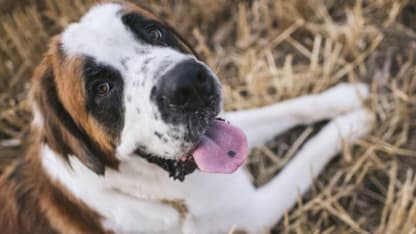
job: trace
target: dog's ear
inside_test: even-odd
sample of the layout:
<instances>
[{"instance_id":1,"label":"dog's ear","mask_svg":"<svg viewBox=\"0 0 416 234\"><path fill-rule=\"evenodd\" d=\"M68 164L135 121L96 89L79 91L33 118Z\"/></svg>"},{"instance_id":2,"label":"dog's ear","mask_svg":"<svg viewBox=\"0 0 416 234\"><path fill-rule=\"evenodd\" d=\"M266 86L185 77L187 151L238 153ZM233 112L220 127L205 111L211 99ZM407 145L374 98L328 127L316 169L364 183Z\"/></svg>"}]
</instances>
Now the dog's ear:
<instances>
[{"instance_id":1,"label":"dog's ear","mask_svg":"<svg viewBox=\"0 0 416 234\"><path fill-rule=\"evenodd\" d=\"M64 106L57 92L56 65L56 57L58 52L51 52L51 48L48 53L44 58L42 62L36 69L32 81L32 97L34 104L35 113L35 122L40 122L38 127L43 140L53 150L63 157L68 161L69 157L74 156L78 157L81 162L97 174L103 175L105 171L105 166L109 164L106 160L112 152L106 152L94 140L90 138L83 128L76 123Z\"/></svg>"}]
</instances>

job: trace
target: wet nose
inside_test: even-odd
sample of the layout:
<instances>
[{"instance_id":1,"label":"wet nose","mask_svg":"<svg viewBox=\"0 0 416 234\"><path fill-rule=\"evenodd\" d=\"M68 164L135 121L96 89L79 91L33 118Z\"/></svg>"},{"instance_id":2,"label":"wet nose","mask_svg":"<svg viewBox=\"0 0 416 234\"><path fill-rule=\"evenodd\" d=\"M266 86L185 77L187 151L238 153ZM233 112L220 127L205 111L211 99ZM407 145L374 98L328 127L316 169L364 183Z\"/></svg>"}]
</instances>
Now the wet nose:
<instances>
[{"instance_id":1,"label":"wet nose","mask_svg":"<svg viewBox=\"0 0 416 234\"><path fill-rule=\"evenodd\" d=\"M194 111L206 107L214 97L215 93L215 80L206 67L191 58L176 65L162 76L156 88L156 92L151 94L158 102L162 102L169 108L180 108L189 111Z\"/></svg>"}]
</instances>

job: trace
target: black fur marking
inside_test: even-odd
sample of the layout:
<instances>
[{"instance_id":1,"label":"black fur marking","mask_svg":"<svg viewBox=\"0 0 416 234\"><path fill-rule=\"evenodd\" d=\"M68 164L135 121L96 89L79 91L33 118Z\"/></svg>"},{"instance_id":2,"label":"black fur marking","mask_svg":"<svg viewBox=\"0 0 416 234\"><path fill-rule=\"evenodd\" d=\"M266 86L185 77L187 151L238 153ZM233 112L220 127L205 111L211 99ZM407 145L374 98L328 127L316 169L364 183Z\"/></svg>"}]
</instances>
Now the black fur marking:
<instances>
[{"instance_id":1,"label":"black fur marking","mask_svg":"<svg viewBox=\"0 0 416 234\"><path fill-rule=\"evenodd\" d=\"M234 158L236 156L236 152L231 150L232 151L228 151L228 153L227 153L230 158Z\"/></svg>"},{"instance_id":2,"label":"black fur marking","mask_svg":"<svg viewBox=\"0 0 416 234\"><path fill-rule=\"evenodd\" d=\"M137 71L137 73L138 75L143 74L144 74L145 78L147 76L148 72L148 68L149 68L148 66L151 60L155 58L151 57L149 58L147 58L145 59L141 68L141 70Z\"/></svg>"},{"instance_id":3,"label":"black fur marking","mask_svg":"<svg viewBox=\"0 0 416 234\"><path fill-rule=\"evenodd\" d=\"M150 51L145 49L139 48L134 48L135 53L142 55L148 54L149 52Z\"/></svg>"},{"instance_id":4,"label":"black fur marking","mask_svg":"<svg viewBox=\"0 0 416 234\"><path fill-rule=\"evenodd\" d=\"M181 138L177 135L173 135L172 137L176 140L179 140Z\"/></svg>"},{"instance_id":5,"label":"black fur marking","mask_svg":"<svg viewBox=\"0 0 416 234\"><path fill-rule=\"evenodd\" d=\"M104 174L106 162L102 161L106 158L101 150L85 132L83 129L79 128L65 108L63 106L58 96L55 82L53 76L53 72L50 71L43 77L42 82L43 90L46 94L41 98L45 98L47 100L38 100L39 103L43 102L50 106L54 113L60 121L62 125L73 137L83 143L82 148L89 155L84 155L86 166L98 174ZM55 151L66 159L68 159L69 155L75 155L78 149L72 149L65 141L61 131L45 116L45 130L51 132L51 138L45 138L46 142L54 141Z\"/></svg>"},{"instance_id":6,"label":"black fur marking","mask_svg":"<svg viewBox=\"0 0 416 234\"><path fill-rule=\"evenodd\" d=\"M122 58L120 62L123 67L123 68L127 70L128 68L127 63L129 62L130 58L126 57L124 58Z\"/></svg>"},{"instance_id":7,"label":"black fur marking","mask_svg":"<svg viewBox=\"0 0 416 234\"><path fill-rule=\"evenodd\" d=\"M150 163L156 164L157 165L169 173L169 177L171 177L176 180L178 180L182 182L184 181L186 175L190 174L196 170L197 166L194 161L192 157L184 161L180 160L166 159L150 154L146 153L141 149L137 149L135 152L136 154L145 159Z\"/></svg>"},{"instance_id":8,"label":"black fur marking","mask_svg":"<svg viewBox=\"0 0 416 234\"><path fill-rule=\"evenodd\" d=\"M161 68L159 69L154 73L153 78L154 79L158 78L164 74L166 73L167 69L172 62L173 61L162 61L159 66Z\"/></svg>"},{"instance_id":9,"label":"black fur marking","mask_svg":"<svg viewBox=\"0 0 416 234\"><path fill-rule=\"evenodd\" d=\"M164 23L150 19L146 18L138 13L129 13L122 16L122 21L133 33L137 40L148 43L152 45L160 46L164 46L173 48L184 53L189 53L189 50L181 43L177 40L177 36L176 32L172 31L170 27L166 26ZM157 40L153 40L149 32L155 29L160 31L162 35L161 38Z\"/></svg>"},{"instance_id":10,"label":"black fur marking","mask_svg":"<svg viewBox=\"0 0 416 234\"><path fill-rule=\"evenodd\" d=\"M122 98L124 89L124 83L119 71L110 66L97 63L94 59L87 57L84 67L84 80L87 97L87 102L86 107L88 112L89 112L96 118L98 122L104 126L108 133L115 137L119 137L122 128L124 124L124 112L125 112ZM109 82L112 87L109 93L104 96L96 96L94 89L95 85L100 82Z\"/></svg>"},{"instance_id":11,"label":"black fur marking","mask_svg":"<svg viewBox=\"0 0 416 234\"><path fill-rule=\"evenodd\" d=\"M160 133L156 131L154 133L155 137L156 136L160 139L162 139L163 135Z\"/></svg>"},{"instance_id":12,"label":"black fur marking","mask_svg":"<svg viewBox=\"0 0 416 234\"><path fill-rule=\"evenodd\" d=\"M153 57L147 57L143 62L143 64L141 69L142 70L138 72L141 73L143 73L145 77L146 76L147 76L148 71L150 62L155 58Z\"/></svg>"},{"instance_id":13,"label":"black fur marking","mask_svg":"<svg viewBox=\"0 0 416 234\"><path fill-rule=\"evenodd\" d=\"M146 66L150 63L152 59L155 59L153 57L149 57L145 59L143 63L144 66Z\"/></svg>"},{"instance_id":14,"label":"black fur marking","mask_svg":"<svg viewBox=\"0 0 416 234\"><path fill-rule=\"evenodd\" d=\"M153 86L151 90L151 92L150 96L152 97L156 96L157 88L156 86Z\"/></svg>"}]
</instances>

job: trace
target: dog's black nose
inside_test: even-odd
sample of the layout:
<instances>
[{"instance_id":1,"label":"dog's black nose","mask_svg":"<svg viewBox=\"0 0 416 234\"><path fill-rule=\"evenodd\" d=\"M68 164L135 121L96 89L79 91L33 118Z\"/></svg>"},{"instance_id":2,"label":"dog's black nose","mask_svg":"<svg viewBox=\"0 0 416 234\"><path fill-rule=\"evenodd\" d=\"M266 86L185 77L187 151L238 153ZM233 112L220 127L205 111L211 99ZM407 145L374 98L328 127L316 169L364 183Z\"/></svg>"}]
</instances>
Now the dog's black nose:
<instances>
[{"instance_id":1,"label":"dog's black nose","mask_svg":"<svg viewBox=\"0 0 416 234\"><path fill-rule=\"evenodd\" d=\"M152 94L152 98L156 100L160 106L161 104L169 109L181 108L181 110L194 111L204 108L211 103L209 102L214 99L217 94L215 91L215 80L206 67L191 58L176 65L162 76L155 90Z\"/></svg>"}]
</instances>

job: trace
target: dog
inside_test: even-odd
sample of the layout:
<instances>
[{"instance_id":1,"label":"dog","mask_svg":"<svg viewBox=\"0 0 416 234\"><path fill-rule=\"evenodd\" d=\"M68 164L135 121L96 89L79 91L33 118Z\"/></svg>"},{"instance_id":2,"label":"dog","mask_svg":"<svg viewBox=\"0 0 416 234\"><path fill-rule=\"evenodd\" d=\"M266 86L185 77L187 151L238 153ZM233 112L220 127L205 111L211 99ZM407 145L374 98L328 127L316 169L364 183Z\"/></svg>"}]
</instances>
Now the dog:
<instances>
[{"instance_id":1,"label":"dog","mask_svg":"<svg viewBox=\"0 0 416 234\"><path fill-rule=\"evenodd\" d=\"M145 9L126 2L117 1L98 4L89 10L79 21L68 26L63 33L52 39L48 50L33 76L31 94L34 117L31 127L31 142L27 153L6 170L0 179L0 229L4 234L27 233L227 233L232 229L249 233L266 233L310 186L313 180L333 157L340 152L343 144L351 144L368 133L371 123L371 116L361 103L370 95L366 84L340 84L320 94L305 96L256 109L231 112L221 112L222 96L219 80L212 70L202 61L189 44L173 28ZM286 167L266 185L256 189L242 167L250 148L260 145L296 125L313 123L322 120L331 120L314 136L308 140Z\"/></svg>"}]
</instances>

